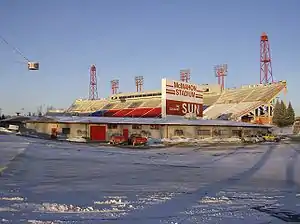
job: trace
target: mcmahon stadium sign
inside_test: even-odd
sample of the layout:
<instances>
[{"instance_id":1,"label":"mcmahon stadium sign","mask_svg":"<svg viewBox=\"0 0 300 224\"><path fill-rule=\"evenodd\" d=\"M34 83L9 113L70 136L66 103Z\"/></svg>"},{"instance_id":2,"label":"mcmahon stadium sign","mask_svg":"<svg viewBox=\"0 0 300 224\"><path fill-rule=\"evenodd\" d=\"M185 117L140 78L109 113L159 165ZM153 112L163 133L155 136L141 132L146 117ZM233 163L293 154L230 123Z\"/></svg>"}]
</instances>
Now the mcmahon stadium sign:
<instances>
[{"instance_id":1,"label":"mcmahon stadium sign","mask_svg":"<svg viewBox=\"0 0 300 224\"><path fill-rule=\"evenodd\" d=\"M184 116L188 114L193 114L198 117L203 117L203 95L199 85L187 83L179 81L175 81L164 79L162 79L162 117L171 116Z\"/></svg>"}]
</instances>

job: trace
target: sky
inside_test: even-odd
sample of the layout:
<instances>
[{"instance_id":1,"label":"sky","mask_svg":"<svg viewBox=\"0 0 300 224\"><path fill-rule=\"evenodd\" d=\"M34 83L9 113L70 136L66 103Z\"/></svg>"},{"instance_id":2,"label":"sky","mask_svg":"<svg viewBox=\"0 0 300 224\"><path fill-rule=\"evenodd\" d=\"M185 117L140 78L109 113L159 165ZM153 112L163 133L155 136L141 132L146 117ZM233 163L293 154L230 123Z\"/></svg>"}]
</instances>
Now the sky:
<instances>
[{"instance_id":1,"label":"sky","mask_svg":"<svg viewBox=\"0 0 300 224\"><path fill-rule=\"evenodd\" d=\"M228 75L226 79L226 87L232 87L244 84L258 84L260 77L260 34L265 31L269 37L271 49L273 76L275 80L288 80L288 92L282 99L292 102L297 114L300 115L300 100L298 87L300 82L299 70L300 50L300 0L253 0L249 1L233 0L110 0L53 0L49 1L31 0L2 0L0 4L0 33L11 45L16 47L29 59L40 63L40 71L28 71L26 61L9 46L0 41L0 107L5 114L11 114L19 111L36 112L38 106L52 105L57 108L68 108L76 98L87 98L89 91L89 69L91 64L95 64L97 69L98 93L100 97L108 97L111 93L109 80L120 79L120 92L135 91L134 76L144 76L144 90L160 90L161 78L179 79L179 69L191 68L191 83L217 83L213 69L216 64L228 63Z\"/></svg>"}]
</instances>

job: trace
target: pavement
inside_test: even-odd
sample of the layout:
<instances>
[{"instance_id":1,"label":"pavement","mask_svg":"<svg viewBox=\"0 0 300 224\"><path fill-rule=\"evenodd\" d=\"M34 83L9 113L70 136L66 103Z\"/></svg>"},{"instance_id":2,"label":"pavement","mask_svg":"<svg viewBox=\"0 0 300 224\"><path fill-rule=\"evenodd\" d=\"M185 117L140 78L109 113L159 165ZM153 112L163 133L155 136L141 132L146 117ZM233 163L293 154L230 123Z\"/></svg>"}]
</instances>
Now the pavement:
<instances>
[{"instance_id":1,"label":"pavement","mask_svg":"<svg viewBox=\"0 0 300 224\"><path fill-rule=\"evenodd\" d=\"M12 135L0 135L0 223L141 223L252 223L273 223L300 222L300 146L295 143L266 143L259 145L236 146L216 145L209 147L176 147L141 150L137 150L104 146L87 145L80 143L57 142L49 140L35 139Z\"/></svg>"}]
</instances>

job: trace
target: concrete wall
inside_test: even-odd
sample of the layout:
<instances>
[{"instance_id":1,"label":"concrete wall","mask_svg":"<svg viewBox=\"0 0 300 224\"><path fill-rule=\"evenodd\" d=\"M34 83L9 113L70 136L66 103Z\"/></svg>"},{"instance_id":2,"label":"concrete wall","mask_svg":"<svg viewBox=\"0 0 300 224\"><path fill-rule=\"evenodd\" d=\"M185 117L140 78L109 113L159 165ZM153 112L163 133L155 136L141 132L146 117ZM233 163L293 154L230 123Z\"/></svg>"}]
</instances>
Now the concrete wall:
<instances>
[{"instance_id":1,"label":"concrete wall","mask_svg":"<svg viewBox=\"0 0 300 224\"><path fill-rule=\"evenodd\" d=\"M171 125L173 126L168 126L165 135L169 138L180 135L183 133L183 136L189 138L196 138L198 139L210 137L221 137L225 138L230 137L239 137L253 135L254 135L261 133L259 132L266 133L266 129L264 128L247 128L237 127L215 126L187 126Z\"/></svg>"},{"instance_id":2,"label":"concrete wall","mask_svg":"<svg viewBox=\"0 0 300 224\"><path fill-rule=\"evenodd\" d=\"M70 128L69 134L64 135L68 138L82 136L80 137L90 138L90 126L106 126L106 139L108 142L113 134L123 134L123 129L128 129L129 133L129 137L132 134L141 134L144 136L156 138L171 138L175 136L183 136L187 138L198 138L198 139L210 137L224 137L224 138L237 136L246 136L259 134L260 132L264 133L268 132L266 128L250 128L214 126L195 126L173 125L160 125L156 128L151 125L142 125L138 126L132 125L118 125L115 127L111 127L111 125L103 124L82 124L46 123L27 123L26 126L29 129L35 130L37 132L51 135L51 128L57 128L58 133L62 136L63 128Z\"/></svg>"}]
</instances>

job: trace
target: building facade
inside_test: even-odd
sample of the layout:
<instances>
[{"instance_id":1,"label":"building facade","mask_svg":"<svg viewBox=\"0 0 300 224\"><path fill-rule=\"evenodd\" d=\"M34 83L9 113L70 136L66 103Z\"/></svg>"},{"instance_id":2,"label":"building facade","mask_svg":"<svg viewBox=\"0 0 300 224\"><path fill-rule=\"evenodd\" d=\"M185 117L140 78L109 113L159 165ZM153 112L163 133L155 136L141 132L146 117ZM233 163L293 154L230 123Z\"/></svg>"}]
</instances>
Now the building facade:
<instances>
[{"instance_id":1,"label":"building facade","mask_svg":"<svg viewBox=\"0 0 300 224\"><path fill-rule=\"evenodd\" d=\"M199 139L213 137L219 137L223 138L234 137L238 137L261 134L267 133L269 126L246 124L239 122L222 121L200 120L192 120L184 119L174 120L152 119L134 119L136 118L120 119L109 118L107 119L95 118L75 119L77 118L51 119L44 120L41 118L39 119L31 120L26 122L26 128L34 132L51 135L54 131L68 138L82 137L92 141L109 141L112 135L121 135L128 137L132 134L140 134L143 136L160 139L167 138L171 138L175 136L183 136L187 138L192 138Z\"/></svg>"}]
</instances>

